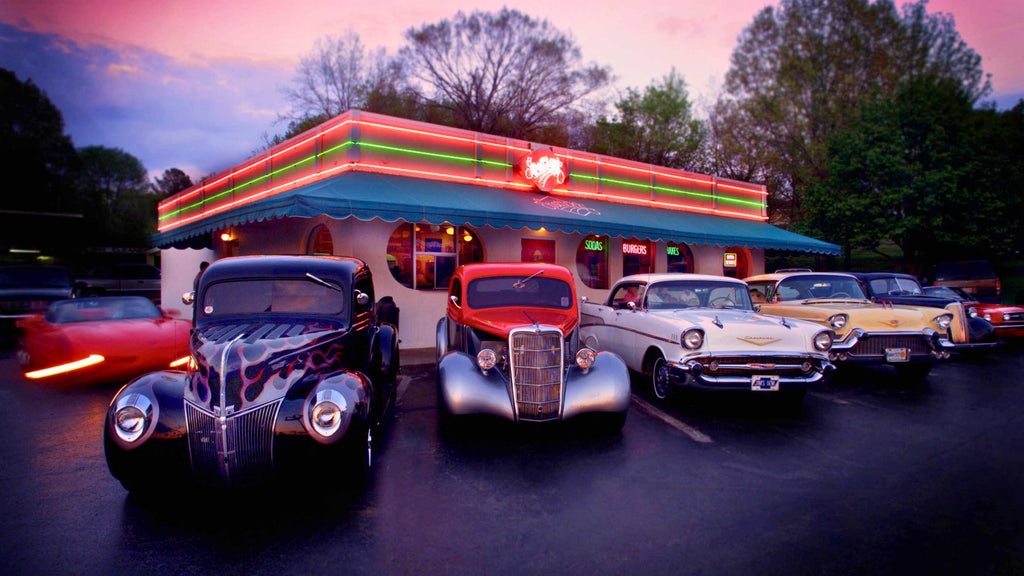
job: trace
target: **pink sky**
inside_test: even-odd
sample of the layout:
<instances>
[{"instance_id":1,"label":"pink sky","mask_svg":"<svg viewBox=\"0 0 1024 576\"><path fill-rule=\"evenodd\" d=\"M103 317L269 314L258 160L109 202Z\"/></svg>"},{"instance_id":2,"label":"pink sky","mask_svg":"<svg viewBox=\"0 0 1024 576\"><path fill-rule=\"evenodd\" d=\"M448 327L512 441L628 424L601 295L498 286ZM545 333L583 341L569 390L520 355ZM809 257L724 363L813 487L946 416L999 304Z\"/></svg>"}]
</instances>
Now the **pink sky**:
<instances>
[{"instance_id":1,"label":"pink sky","mask_svg":"<svg viewBox=\"0 0 1024 576\"><path fill-rule=\"evenodd\" d=\"M0 67L12 69L21 79L33 79L61 110L75 146L99 145L121 148L138 157L154 176L173 166L197 178L240 162L263 144L262 136L285 131L279 117L288 111L281 90L293 75L299 58L312 50L315 39L354 30L368 48L386 47L393 54L402 44L405 30L452 17L458 11L498 11L507 1L377 0L371 2L232 0L0 0ZM712 100L729 67L729 58L740 33L763 7L775 3L764 0L717 0L549 1L522 0L513 7L574 36L585 60L612 67L619 88L641 88L677 69L688 82L691 99L699 105ZM928 11L953 13L960 35L983 59L983 69L992 75L993 98L1008 107L1024 96L1024 0L931 0Z\"/></svg>"},{"instance_id":2,"label":"pink sky","mask_svg":"<svg viewBox=\"0 0 1024 576\"><path fill-rule=\"evenodd\" d=\"M39 32L58 33L80 42L128 44L196 63L224 59L240 59L293 66L300 55L310 52L314 39L353 28L369 47L384 46L393 52L402 42L402 33L410 27L451 17L456 11L497 10L509 2L440 0L433 1L385 0L358 3L311 0L268 1L208 0L166 0L159 2L131 0L7 0L0 5L0 20ZM668 73L673 66L683 73L693 92L705 92L724 77L737 36L763 6L775 3L764 0L720 0L713 2L688 0L580 1L522 1L512 4L525 14L544 19L576 36L585 59L611 65L620 79L619 86L641 87ZM953 13L961 36L983 57L983 68L992 75L996 94L1024 92L1024 2L1017 0L931 0L928 11Z\"/></svg>"}]
</instances>

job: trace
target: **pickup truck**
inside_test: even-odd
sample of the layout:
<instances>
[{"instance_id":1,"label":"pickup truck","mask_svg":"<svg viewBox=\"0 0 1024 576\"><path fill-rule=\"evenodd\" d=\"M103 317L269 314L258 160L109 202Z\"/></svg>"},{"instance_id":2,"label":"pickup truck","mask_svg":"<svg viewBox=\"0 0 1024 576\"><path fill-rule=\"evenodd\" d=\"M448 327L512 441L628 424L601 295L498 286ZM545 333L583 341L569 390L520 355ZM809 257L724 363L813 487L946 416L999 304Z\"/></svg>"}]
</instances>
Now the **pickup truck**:
<instances>
[{"instance_id":1,"label":"pickup truck","mask_svg":"<svg viewBox=\"0 0 1024 576\"><path fill-rule=\"evenodd\" d=\"M152 265L139 263L122 263L113 265L97 266L76 277L75 282L76 293L80 296L113 295L135 295L147 297L159 305L161 288L160 269Z\"/></svg>"}]
</instances>

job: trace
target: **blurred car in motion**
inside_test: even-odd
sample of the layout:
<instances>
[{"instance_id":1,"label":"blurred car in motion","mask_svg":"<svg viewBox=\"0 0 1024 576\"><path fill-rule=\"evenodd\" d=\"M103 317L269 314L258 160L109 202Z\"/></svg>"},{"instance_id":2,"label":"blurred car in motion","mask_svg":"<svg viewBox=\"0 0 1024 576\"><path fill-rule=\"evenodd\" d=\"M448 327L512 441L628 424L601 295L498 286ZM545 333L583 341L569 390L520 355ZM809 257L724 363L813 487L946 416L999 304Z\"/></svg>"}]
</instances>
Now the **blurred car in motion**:
<instances>
[{"instance_id":1,"label":"blurred car in motion","mask_svg":"<svg viewBox=\"0 0 1024 576\"><path fill-rule=\"evenodd\" d=\"M124 381L150 371L173 367L176 360L184 365L188 357L188 344L191 321L169 317L145 297L112 296L63 300L52 303L44 314L23 318L18 324L20 330L18 358L26 377L33 380L66 384L81 384Z\"/></svg>"},{"instance_id":2,"label":"blurred car in motion","mask_svg":"<svg viewBox=\"0 0 1024 576\"><path fill-rule=\"evenodd\" d=\"M960 288L948 286L932 286L923 288L925 295L956 299L969 311L973 310L976 315L991 323L998 338L1017 337L1024 337L1024 307L1016 305L1008 305L978 302L969 294Z\"/></svg>"},{"instance_id":3,"label":"blurred car in motion","mask_svg":"<svg viewBox=\"0 0 1024 576\"><path fill-rule=\"evenodd\" d=\"M71 276L68 270L62 266L46 265L9 265L0 267L0 344L10 347L16 340L15 330L17 320L35 314L42 314L53 301L74 297L74 288Z\"/></svg>"}]
</instances>

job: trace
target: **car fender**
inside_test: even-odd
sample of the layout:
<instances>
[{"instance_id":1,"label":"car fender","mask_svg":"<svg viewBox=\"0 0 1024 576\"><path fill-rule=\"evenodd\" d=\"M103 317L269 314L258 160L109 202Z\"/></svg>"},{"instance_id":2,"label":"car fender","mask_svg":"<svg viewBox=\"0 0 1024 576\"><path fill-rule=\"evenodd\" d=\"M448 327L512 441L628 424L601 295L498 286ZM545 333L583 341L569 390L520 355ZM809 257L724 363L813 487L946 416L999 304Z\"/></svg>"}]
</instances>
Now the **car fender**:
<instances>
[{"instance_id":1,"label":"car fender","mask_svg":"<svg viewBox=\"0 0 1024 576\"><path fill-rule=\"evenodd\" d=\"M397 328L390 324L383 324L379 326L377 333L377 345L381 360L381 372L386 375L389 374L397 374L399 368L398 363L399 354L398 351L398 344L399 340Z\"/></svg>"},{"instance_id":2,"label":"car fender","mask_svg":"<svg viewBox=\"0 0 1024 576\"><path fill-rule=\"evenodd\" d=\"M444 407L450 413L456 416L478 414L490 415L503 418L509 421L516 421L508 384L497 369L488 370L486 374L481 371L473 357L465 353L456 351L447 353L440 361L437 370L439 401L444 403Z\"/></svg>"},{"instance_id":3,"label":"car fender","mask_svg":"<svg viewBox=\"0 0 1024 576\"><path fill-rule=\"evenodd\" d=\"M628 369L621 357L611 352L601 352L596 355L594 364L585 372L577 366L571 366L566 377L563 419L567 419L586 413L602 412L615 413L623 413L627 411L631 401L630 378Z\"/></svg>"}]
</instances>

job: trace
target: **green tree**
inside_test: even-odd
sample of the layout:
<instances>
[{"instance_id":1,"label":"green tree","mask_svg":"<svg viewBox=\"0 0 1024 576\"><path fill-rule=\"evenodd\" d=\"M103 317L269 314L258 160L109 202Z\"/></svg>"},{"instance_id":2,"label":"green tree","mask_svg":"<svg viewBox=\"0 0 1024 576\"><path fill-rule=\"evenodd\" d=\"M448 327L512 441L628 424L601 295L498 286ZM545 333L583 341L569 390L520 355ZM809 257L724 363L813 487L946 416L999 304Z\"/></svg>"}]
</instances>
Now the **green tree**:
<instances>
[{"instance_id":1,"label":"green tree","mask_svg":"<svg viewBox=\"0 0 1024 576\"><path fill-rule=\"evenodd\" d=\"M673 69L661 82L652 83L642 92L628 88L626 96L615 104L619 114L615 120L599 119L594 128L593 144L591 148L595 152L657 165L697 171L705 168L702 155L702 149L706 136L706 128L700 120L694 117L684 78Z\"/></svg>"},{"instance_id":2,"label":"green tree","mask_svg":"<svg viewBox=\"0 0 1024 576\"><path fill-rule=\"evenodd\" d=\"M110 148L99 146L89 146L79 149L82 167L79 183L79 188L83 197L90 201L85 216L97 232L95 242L141 247L148 246L148 236L155 231L155 214L158 195L152 193L145 168L137 158L118 148Z\"/></svg>"},{"instance_id":3,"label":"green tree","mask_svg":"<svg viewBox=\"0 0 1024 576\"><path fill-rule=\"evenodd\" d=\"M592 64L584 66L580 51L574 39L556 29L546 21L538 21L515 10L505 8L496 13L476 11L468 15L460 12L452 19L408 30L405 35L408 43L400 52L412 77L420 81L425 89L425 104L448 112L457 127L518 138L532 138L578 108L582 100L609 85L611 81L610 69Z\"/></svg>"},{"instance_id":4,"label":"green tree","mask_svg":"<svg viewBox=\"0 0 1024 576\"><path fill-rule=\"evenodd\" d=\"M848 258L850 247L861 247L878 251L883 242L892 242L903 251L900 267L916 272L937 261L979 254L993 255L1009 253L1021 216L1007 211L1021 204L1013 190L1015 171L998 166L1007 162L1020 171L1021 161L1006 157L1011 151L1000 144L1000 138L1008 137L992 111L973 111L971 96L961 83L949 78L931 75L912 78L900 86L892 97L869 102L848 128L832 136L827 178L810 187L806 228L844 246Z\"/></svg>"},{"instance_id":5,"label":"green tree","mask_svg":"<svg viewBox=\"0 0 1024 576\"><path fill-rule=\"evenodd\" d=\"M782 0L777 7L765 7L743 32L732 55L724 92L716 107L714 132L721 151L740 155L735 162L767 175L774 221L785 223L801 220L806 189L828 176L828 143L833 134L847 127L867 99L887 97L900 84L920 75L952 79L962 87L971 104L990 91L989 81L982 71L979 56L962 41L950 15L926 13L926 0L905 6L901 14L890 0Z\"/></svg>"},{"instance_id":6,"label":"green tree","mask_svg":"<svg viewBox=\"0 0 1024 576\"><path fill-rule=\"evenodd\" d=\"M177 168L170 168L165 170L162 176L154 178L154 190L161 198L166 198L190 187L194 185L191 179L184 171Z\"/></svg>"},{"instance_id":7,"label":"green tree","mask_svg":"<svg viewBox=\"0 0 1024 576\"><path fill-rule=\"evenodd\" d=\"M0 189L0 196L4 210L59 212L77 212L81 208L72 186L79 160L70 137L66 133L62 115L45 94L30 80L20 81L13 72L0 68L0 169L4 175L5 183Z\"/></svg>"}]
</instances>

